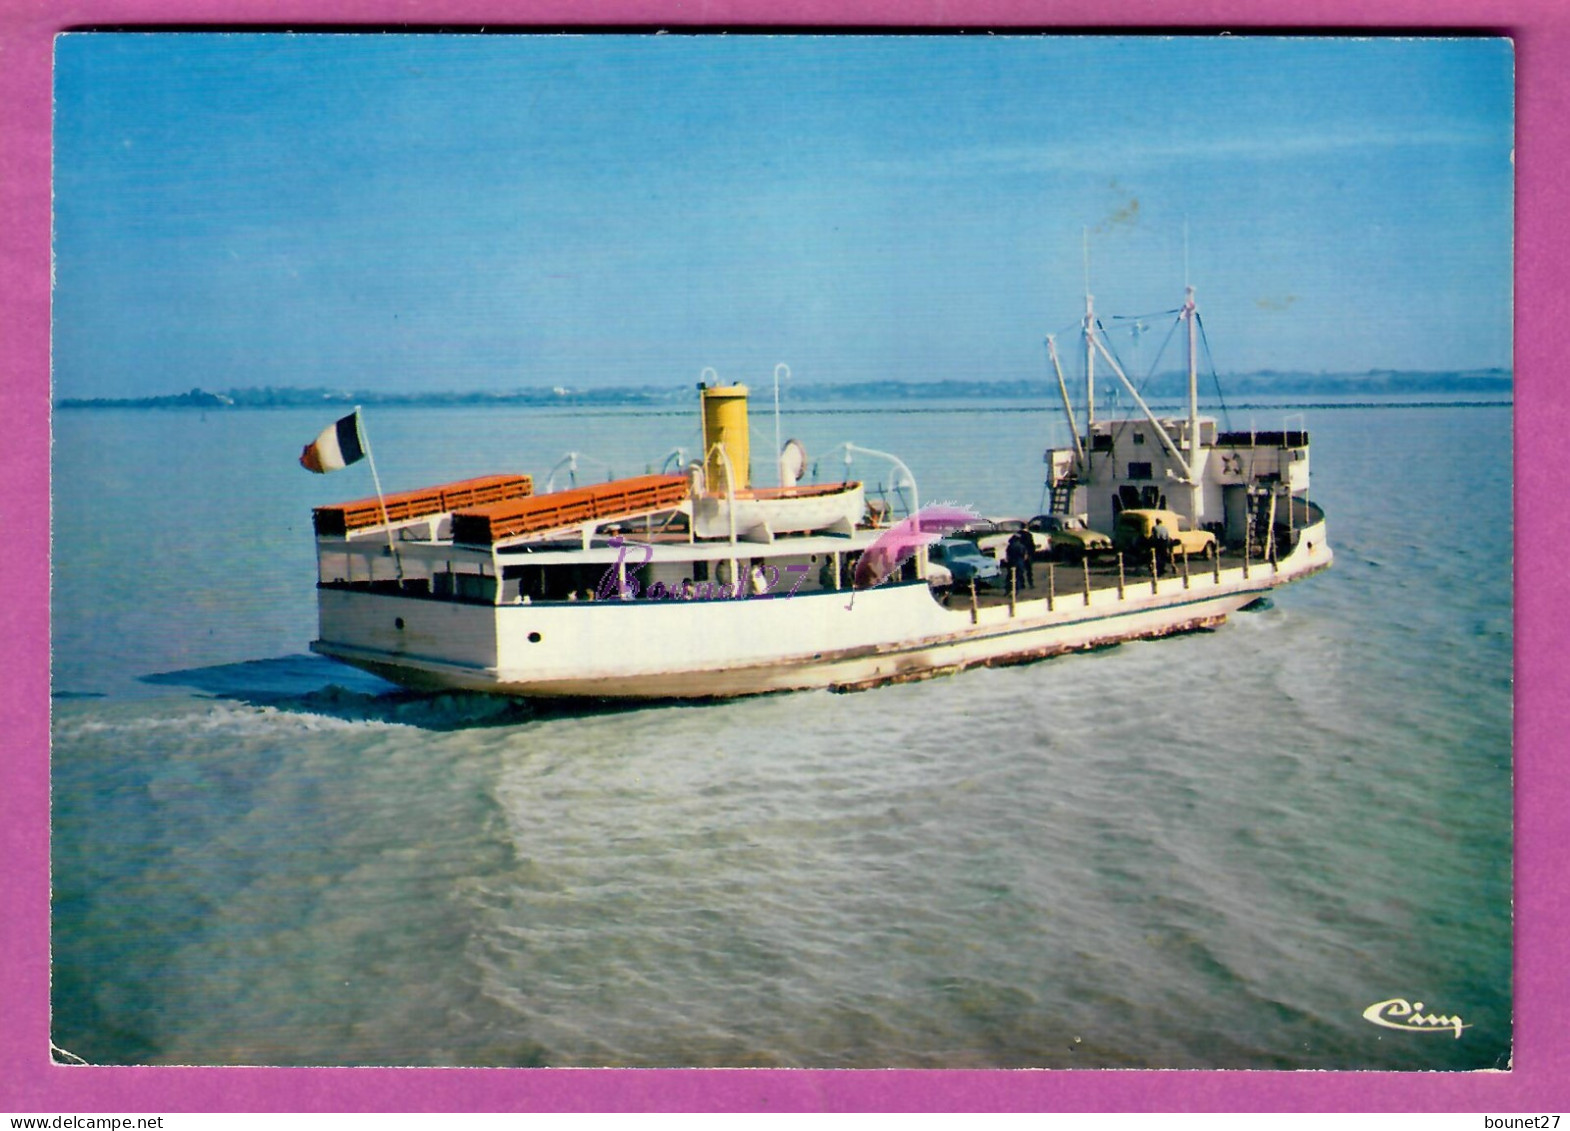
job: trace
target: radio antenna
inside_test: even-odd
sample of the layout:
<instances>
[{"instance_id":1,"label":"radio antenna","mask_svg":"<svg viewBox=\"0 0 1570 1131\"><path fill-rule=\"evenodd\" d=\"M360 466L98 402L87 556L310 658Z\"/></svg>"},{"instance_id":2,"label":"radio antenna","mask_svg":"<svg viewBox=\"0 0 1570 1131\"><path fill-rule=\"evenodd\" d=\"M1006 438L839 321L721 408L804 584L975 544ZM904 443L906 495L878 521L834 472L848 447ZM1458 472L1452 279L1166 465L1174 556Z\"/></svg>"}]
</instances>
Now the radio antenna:
<instances>
[{"instance_id":1,"label":"radio antenna","mask_svg":"<svg viewBox=\"0 0 1570 1131\"><path fill-rule=\"evenodd\" d=\"M1186 289L1190 284L1189 249L1189 221L1185 213L1183 224L1183 245L1184 285Z\"/></svg>"}]
</instances>

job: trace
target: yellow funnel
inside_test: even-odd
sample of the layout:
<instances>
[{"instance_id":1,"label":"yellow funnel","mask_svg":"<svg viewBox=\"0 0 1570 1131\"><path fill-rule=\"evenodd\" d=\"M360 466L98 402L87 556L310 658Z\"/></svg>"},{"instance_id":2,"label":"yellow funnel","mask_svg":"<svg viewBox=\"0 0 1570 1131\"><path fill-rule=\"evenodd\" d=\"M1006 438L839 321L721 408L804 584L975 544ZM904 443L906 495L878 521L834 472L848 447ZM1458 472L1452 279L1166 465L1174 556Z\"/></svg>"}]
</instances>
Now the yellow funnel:
<instances>
[{"instance_id":1,"label":"yellow funnel","mask_svg":"<svg viewBox=\"0 0 1570 1131\"><path fill-rule=\"evenodd\" d=\"M748 390L744 384L725 387L703 388L700 393L702 409L707 491L715 495L726 494L727 478L725 462L714 448L716 444L724 449L734 476L734 490L739 491L750 488L750 453L747 404Z\"/></svg>"}]
</instances>

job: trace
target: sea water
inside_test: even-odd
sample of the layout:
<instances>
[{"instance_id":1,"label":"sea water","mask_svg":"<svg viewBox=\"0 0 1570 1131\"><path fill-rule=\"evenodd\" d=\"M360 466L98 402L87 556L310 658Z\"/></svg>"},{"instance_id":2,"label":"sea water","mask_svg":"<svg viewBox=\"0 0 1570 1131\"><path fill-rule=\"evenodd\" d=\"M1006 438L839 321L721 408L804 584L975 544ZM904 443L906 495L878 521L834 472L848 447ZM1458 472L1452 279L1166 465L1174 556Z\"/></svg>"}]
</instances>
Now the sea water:
<instances>
[{"instance_id":1,"label":"sea water","mask_svg":"<svg viewBox=\"0 0 1570 1131\"><path fill-rule=\"evenodd\" d=\"M1326 509L1336 566L1208 632L850 695L808 692L704 705L549 711L474 695L416 696L307 653L315 628L311 506L372 494L366 466L319 478L298 468L298 449L342 411L62 411L55 416L52 776L52 1040L88 1062L157 1064L1476 1069L1508 1066L1511 1046L1511 408L1404 404L1310 409L1314 499ZM371 410L365 423L387 491L505 470L545 477L572 450L578 482L656 470L675 447L698 451L696 412L626 409L590 413L500 408ZM927 500L1028 517L1041 507L1042 450L1054 417L1034 406L794 406L781 422L826 480L845 476L840 441L902 454ZM1395 999L1465 1026L1426 1032L1373 1025L1364 1012ZM888 465L860 456L850 473L887 493L896 483ZM1290 408L1234 413L1231 427L1280 428ZM754 413L755 453L773 450L773 420Z\"/></svg>"}]
</instances>

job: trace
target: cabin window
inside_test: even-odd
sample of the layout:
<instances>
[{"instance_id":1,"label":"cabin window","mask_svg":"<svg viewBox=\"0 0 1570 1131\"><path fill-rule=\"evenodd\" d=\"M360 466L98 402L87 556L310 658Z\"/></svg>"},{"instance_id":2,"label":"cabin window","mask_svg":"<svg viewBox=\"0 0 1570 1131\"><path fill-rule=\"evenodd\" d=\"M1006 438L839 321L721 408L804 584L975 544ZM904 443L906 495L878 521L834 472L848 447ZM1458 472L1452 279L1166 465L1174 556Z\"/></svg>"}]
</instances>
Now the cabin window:
<instances>
[{"instance_id":1,"label":"cabin window","mask_svg":"<svg viewBox=\"0 0 1570 1131\"><path fill-rule=\"evenodd\" d=\"M547 601L587 600L591 597L602 582L607 566L560 565L540 566L530 565L504 567L505 580L504 600L510 603L527 599L528 602Z\"/></svg>"},{"instance_id":2,"label":"cabin window","mask_svg":"<svg viewBox=\"0 0 1570 1131\"><path fill-rule=\"evenodd\" d=\"M486 575L448 571L435 574L432 594L439 598L478 603L491 603L495 601L496 587L496 578Z\"/></svg>"},{"instance_id":3,"label":"cabin window","mask_svg":"<svg viewBox=\"0 0 1570 1131\"><path fill-rule=\"evenodd\" d=\"M1136 445L1144 445L1144 433L1140 431L1133 431L1133 443Z\"/></svg>"},{"instance_id":4,"label":"cabin window","mask_svg":"<svg viewBox=\"0 0 1570 1131\"><path fill-rule=\"evenodd\" d=\"M1148 480L1153 478L1151 462L1131 462L1128 466L1127 478L1131 480Z\"/></svg>"}]
</instances>

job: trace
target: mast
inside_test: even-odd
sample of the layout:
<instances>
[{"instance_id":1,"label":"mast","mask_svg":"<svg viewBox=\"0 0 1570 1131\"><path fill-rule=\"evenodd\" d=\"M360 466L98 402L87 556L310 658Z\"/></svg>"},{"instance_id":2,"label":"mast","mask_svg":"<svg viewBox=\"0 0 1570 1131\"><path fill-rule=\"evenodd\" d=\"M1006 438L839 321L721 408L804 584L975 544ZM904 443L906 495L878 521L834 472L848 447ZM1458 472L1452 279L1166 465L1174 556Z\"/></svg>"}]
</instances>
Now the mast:
<instances>
[{"instance_id":1,"label":"mast","mask_svg":"<svg viewBox=\"0 0 1570 1131\"><path fill-rule=\"evenodd\" d=\"M1082 245L1084 268L1086 310L1084 328L1086 356L1086 451L1094 451L1091 435L1095 419L1094 410L1094 325L1093 298L1090 287L1090 265L1087 228L1082 229ZM1089 470L1087 458L1087 475Z\"/></svg>"},{"instance_id":2,"label":"mast","mask_svg":"<svg viewBox=\"0 0 1570 1131\"><path fill-rule=\"evenodd\" d=\"M1087 421L1086 442L1087 448L1094 449L1091 434L1095 420L1094 405L1095 332L1094 327L1093 297L1087 290L1084 329L1086 356L1086 415Z\"/></svg>"},{"instance_id":3,"label":"mast","mask_svg":"<svg viewBox=\"0 0 1570 1131\"><path fill-rule=\"evenodd\" d=\"M1188 381L1189 433L1188 456L1190 488L1190 524L1192 529L1199 529L1200 511L1202 500L1199 478L1199 449L1200 445L1197 394L1197 312L1189 265L1189 222L1186 214L1183 223L1183 242L1185 297L1183 315L1188 324Z\"/></svg>"}]
</instances>

